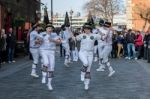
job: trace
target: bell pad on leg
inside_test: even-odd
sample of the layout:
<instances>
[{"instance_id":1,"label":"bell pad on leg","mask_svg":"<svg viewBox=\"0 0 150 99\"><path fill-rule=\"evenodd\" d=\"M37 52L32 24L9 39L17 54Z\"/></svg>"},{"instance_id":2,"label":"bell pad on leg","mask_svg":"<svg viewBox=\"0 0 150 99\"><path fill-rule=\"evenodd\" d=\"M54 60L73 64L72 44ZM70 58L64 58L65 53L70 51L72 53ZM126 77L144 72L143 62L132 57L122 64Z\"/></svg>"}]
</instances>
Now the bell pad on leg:
<instances>
[{"instance_id":1,"label":"bell pad on leg","mask_svg":"<svg viewBox=\"0 0 150 99\"><path fill-rule=\"evenodd\" d=\"M85 77L85 79L91 79L91 77L90 72L86 72Z\"/></svg>"},{"instance_id":2,"label":"bell pad on leg","mask_svg":"<svg viewBox=\"0 0 150 99\"><path fill-rule=\"evenodd\" d=\"M65 59L69 59L69 55L65 55Z\"/></svg>"},{"instance_id":3,"label":"bell pad on leg","mask_svg":"<svg viewBox=\"0 0 150 99\"><path fill-rule=\"evenodd\" d=\"M84 66L84 64L81 68L82 73L83 72L86 72L87 70L87 66Z\"/></svg>"},{"instance_id":4,"label":"bell pad on leg","mask_svg":"<svg viewBox=\"0 0 150 99\"><path fill-rule=\"evenodd\" d=\"M44 66L40 69L44 72L47 72L48 71L48 67L46 66Z\"/></svg>"},{"instance_id":5,"label":"bell pad on leg","mask_svg":"<svg viewBox=\"0 0 150 99\"><path fill-rule=\"evenodd\" d=\"M48 71L48 78L53 78L54 76L54 72L52 71Z\"/></svg>"}]
</instances>

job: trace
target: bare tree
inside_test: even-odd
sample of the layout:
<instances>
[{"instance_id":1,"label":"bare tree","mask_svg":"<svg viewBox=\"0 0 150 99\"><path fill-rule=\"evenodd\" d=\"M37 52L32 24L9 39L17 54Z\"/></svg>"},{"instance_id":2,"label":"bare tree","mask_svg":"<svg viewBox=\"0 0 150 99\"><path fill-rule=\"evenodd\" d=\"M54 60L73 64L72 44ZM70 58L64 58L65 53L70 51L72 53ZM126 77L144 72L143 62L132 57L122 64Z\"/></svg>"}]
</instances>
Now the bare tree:
<instances>
[{"instance_id":1,"label":"bare tree","mask_svg":"<svg viewBox=\"0 0 150 99\"><path fill-rule=\"evenodd\" d=\"M145 7L145 5L141 3L137 5L135 5L134 10L134 11L140 18L144 20L144 24L142 30L145 30L147 24L149 24L149 29L150 27L150 6L149 8Z\"/></svg>"},{"instance_id":2,"label":"bare tree","mask_svg":"<svg viewBox=\"0 0 150 99\"><path fill-rule=\"evenodd\" d=\"M121 0L91 0L84 5L84 9L86 9L88 11L93 12L92 15L101 17L101 18L111 21L113 24L113 19L114 15L115 15L120 12L120 5L119 7L120 2L119 1Z\"/></svg>"}]
</instances>

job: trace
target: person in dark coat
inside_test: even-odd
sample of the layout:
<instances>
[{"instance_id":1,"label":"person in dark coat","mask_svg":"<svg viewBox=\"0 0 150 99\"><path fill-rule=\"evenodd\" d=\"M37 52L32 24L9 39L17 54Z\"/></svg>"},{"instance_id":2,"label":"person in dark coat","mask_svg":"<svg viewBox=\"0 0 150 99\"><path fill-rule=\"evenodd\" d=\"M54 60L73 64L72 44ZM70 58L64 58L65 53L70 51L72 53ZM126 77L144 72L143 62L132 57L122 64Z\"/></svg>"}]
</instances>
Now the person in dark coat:
<instances>
[{"instance_id":1,"label":"person in dark coat","mask_svg":"<svg viewBox=\"0 0 150 99\"><path fill-rule=\"evenodd\" d=\"M6 41L6 37L7 37L5 33L5 29L2 29L0 33L0 43L1 57L1 62L2 64L6 62L7 60L7 56L6 45L7 45Z\"/></svg>"},{"instance_id":2,"label":"person in dark coat","mask_svg":"<svg viewBox=\"0 0 150 99\"><path fill-rule=\"evenodd\" d=\"M4 41L2 36L2 32L0 32L0 67L1 69L2 57L2 50L4 45Z\"/></svg>"},{"instance_id":3,"label":"person in dark coat","mask_svg":"<svg viewBox=\"0 0 150 99\"><path fill-rule=\"evenodd\" d=\"M11 28L10 27L9 32L7 35L7 39L6 40L7 44L8 56L8 63L15 62L14 58L14 54L16 43L16 38L13 32L13 29Z\"/></svg>"},{"instance_id":4,"label":"person in dark coat","mask_svg":"<svg viewBox=\"0 0 150 99\"><path fill-rule=\"evenodd\" d=\"M127 46L128 54L128 55L127 59L131 60L129 59L134 58L136 60L137 59L135 49L135 45L134 45L136 38L136 36L133 30L130 29L126 35ZM130 53L133 52L133 55ZM132 55L132 56L131 57L131 55Z\"/></svg>"}]
</instances>

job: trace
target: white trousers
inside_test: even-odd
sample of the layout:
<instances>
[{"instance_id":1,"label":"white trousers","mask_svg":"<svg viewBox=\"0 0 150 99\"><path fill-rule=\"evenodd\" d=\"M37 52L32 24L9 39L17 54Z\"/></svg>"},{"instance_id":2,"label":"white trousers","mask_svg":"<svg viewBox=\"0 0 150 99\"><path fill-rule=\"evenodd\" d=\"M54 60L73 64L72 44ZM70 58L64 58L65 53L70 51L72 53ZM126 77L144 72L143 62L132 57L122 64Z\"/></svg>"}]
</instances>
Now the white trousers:
<instances>
[{"instance_id":1,"label":"white trousers","mask_svg":"<svg viewBox=\"0 0 150 99\"><path fill-rule=\"evenodd\" d=\"M91 71L91 67L93 60L93 51L79 51L79 57L84 66L89 66L87 68L87 72L90 72Z\"/></svg>"},{"instance_id":2,"label":"white trousers","mask_svg":"<svg viewBox=\"0 0 150 99\"><path fill-rule=\"evenodd\" d=\"M66 43L62 44L62 45L65 50L65 63L69 63L71 59L70 54L70 48L69 43Z\"/></svg>"},{"instance_id":3,"label":"white trousers","mask_svg":"<svg viewBox=\"0 0 150 99\"><path fill-rule=\"evenodd\" d=\"M97 57L97 55L98 45L95 45L94 48L94 54L95 56L93 57Z\"/></svg>"},{"instance_id":4,"label":"white trousers","mask_svg":"<svg viewBox=\"0 0 150 99\"><path fill-rule=\"evenodd\" d=\"M112 45L105 45L101 53L102 54L103 62L104 63L108 62L110 53L111 53L112 49Z\"/></svg>"},{"instance_id":5,"label":"white trousers","mask_svg":"<svg viewBox=\"0 0 150 99\"><path fill-rule=\"evenodd\" d=\"M73 61L77 61L79 56L79 53L77 48L75 46L75 50L72 51Z\"/></svg>"},{"instance_id":6,"label":"white trousers","mask_svg":"<svg viewBox=\"0 0 150 99\"><path fill-rule=\"evenodd\" d=\"M102 57L102 53L104 49L104 45L105 44L101 43L99 44L98 45L98 54L100 59L104 58Z\"/></svg>"},{"instance_id":7,"label":"white trousers","mask_svg":"<svg viewBox=\"0 0 150 99\"><path fill-rule=\"evenodd\" d=\"M30 53L31 53L33 58L33 62L34 64L38 64L40 55L40 52L38 48L30 48Z\"/></svg>"},{"instance_id":8,"label":"white trousers","mask_svg":"<svg viewBox=\"0 0 150 99\"><path fill-rule=\"evenodd\" d=\"M51 50L40 50L43 62L43 65L48 67L48 71L54 71L55 63L55 51Z\"/></svg>"}]
</instances>

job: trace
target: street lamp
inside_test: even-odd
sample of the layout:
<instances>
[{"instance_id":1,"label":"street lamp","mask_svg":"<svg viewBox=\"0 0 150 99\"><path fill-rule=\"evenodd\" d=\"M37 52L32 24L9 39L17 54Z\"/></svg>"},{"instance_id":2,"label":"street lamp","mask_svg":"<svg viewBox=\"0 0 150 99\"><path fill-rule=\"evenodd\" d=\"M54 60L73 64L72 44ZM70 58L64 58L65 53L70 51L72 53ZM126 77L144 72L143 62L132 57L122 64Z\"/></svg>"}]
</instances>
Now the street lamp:
<instances>
[{"instance_id":1,"label":"street lamp","mask_svg":"<svg viewBox=\"0 0 150 99\"><path fill-rule=\"evenodd\" d=\"M51 22L53 25L53 0L51 0Z\"/></svg>"},{"instance_id":2,"label":"street lamp","mask_svg":"<svg viewBox=\"0 0 150 99\"><path fill-rule=\"evenodd\" d=\"M72 29L72 20L73 10L71 8L70 13L70 19L71 31Z\"/></svg>"}]
</instances>

